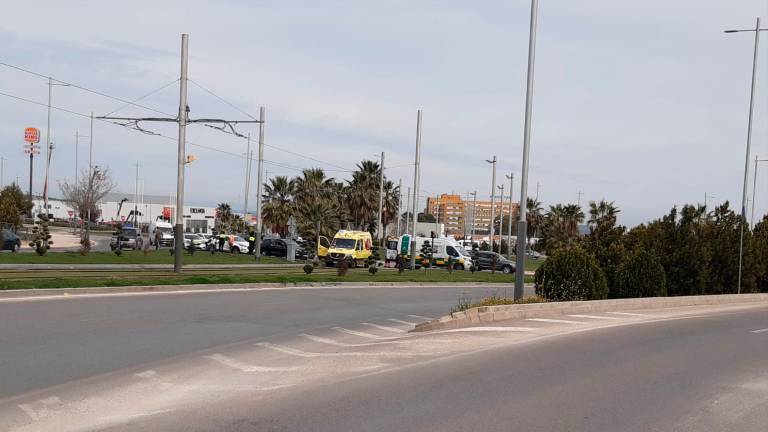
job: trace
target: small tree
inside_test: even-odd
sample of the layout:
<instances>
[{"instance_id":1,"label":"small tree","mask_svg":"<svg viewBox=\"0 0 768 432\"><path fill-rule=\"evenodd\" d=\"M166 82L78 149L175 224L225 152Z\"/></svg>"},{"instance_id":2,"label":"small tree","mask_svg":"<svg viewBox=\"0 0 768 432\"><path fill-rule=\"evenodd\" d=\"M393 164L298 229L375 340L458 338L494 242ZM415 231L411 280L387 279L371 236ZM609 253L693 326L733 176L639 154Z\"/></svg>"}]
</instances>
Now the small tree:
<instances>
[{"instance_id":1,"label":"small tree","mask_svg":"<svg viewBox=\"0 0 768 432\"><path fill-rule=\"evenodd\" d=\"M535 273L535 288L536 294L549 300L556 301L592 300L607 298L608 289L605 277L593 256L579 248L557 250Z\"/></svg>"},{"instance_id":2,"label":"small tree","mask_svg":"<svg viewBox=\"0 0 768 432\"><path fill-rule=\"evenodd\" d=\"M378 271L377 262L377 255L379 252L379 248L377 248L374 253L371 254L366 260L366 265L368 266L368 270L371 275L373 275Z\"/></svg>"},{"instance_id":3,"label":"small tree","mask_svg":"<svg viewBox=\"0 0 768 432\"><path fill-rule=\"evenodd\" d=\"M305 263L303 267L303 272L304 270L305 274L311 274L314 270L314 268L313 264L309 263Z\"/></svg>"},{"instance_id":4,"label":"small tree","mask_svg":"<svg viewBox=\"0 0 768 432\"><path fill-rule=\"evenodd\" d=\"M88 218L89 212L92 220L95 214L94 210L99 202L115 187L115 183L111 178L109 169L96 166L91 169L87 169L83 170L77 182L71 183L66 181L58 183L62 192L64 201L74 209L83 218ZM87 220L86 229L81 242L83 249L87 252L90 248L90 226L91 220Z\"/></svg>"},{"instance_id":5,"label":"small tree","mask_svg":"<svg viewBox=\"0 0 768 432\"><path fill-rule=\"evenodd\" d=\"M21 192L18 186L14 183L13 185L5 187L0 193L0 226L14 230L21 225L21 214L27 212L28 208L26 204L28 202Z\"/></svg>"},{"instance_id":6,"label":"small tree","mask_svg":"<svg viewBox=\"0 0 768 432\"><path fill-rule=\"evenodd\" d=\"M643 297L655 297L667 295L666 279L664 269L656 256L643 249L639 249L629 255L625 261L619 267L616 276L615 288L610 293L612 297L622 298Z\"/></svg>"},{"instance_id":7,"label":"small tree","mask_svg":"<svg viewBox=\"0 0 768 432\"><path fill-rule=\"evenodd\" d=\"M425 269L425 270L431 266L433 255L433 251L431 243L429 240L425 240L421 248L420 252L422 259L422 265Z\"/></svg>"},{"instance_id":8,"label":"small tree","mask_svg":"<svg viewBox=\"0 0 768 432\"><path fill-rule=\"evenodd\" d=\"M53 244L49 229L49 219L47 214L42 213L38 215L38 220L34 226L32 232L32 240L29 244L30 248L31 246L39 256L43 256Z\"/></svg>"},{"instance_id":9,"label":"small tree","mask_svg":"<svg viewBox=\"0 0 768 432\"><path fill-rule=\"evenodd\" d=\"M473 273L478 270L479 254L479 248L478 244L473 242L472 245L471 258L472 256L472 265L469 270Z\"/></svg>"},{"instance_id":10,"label":"small tree","mask_svg":"<svg viewBox=\"0 0 768 432\"><path fill-rule=\"evenodd\" d=\"M456 260L451 256L450 255L446 263L446 266L449 273L450 275L453 272Z\"/></svg>"}]
</instances>

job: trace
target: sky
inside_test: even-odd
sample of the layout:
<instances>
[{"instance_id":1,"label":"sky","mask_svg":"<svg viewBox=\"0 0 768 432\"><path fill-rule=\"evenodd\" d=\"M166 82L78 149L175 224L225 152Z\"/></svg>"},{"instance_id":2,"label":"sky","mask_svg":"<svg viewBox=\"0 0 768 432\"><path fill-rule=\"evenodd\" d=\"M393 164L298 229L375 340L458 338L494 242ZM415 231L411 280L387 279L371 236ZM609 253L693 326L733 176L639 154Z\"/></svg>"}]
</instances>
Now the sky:
<instances>
[{"instance_id":1,"label":"sky","mask_svg":"<svg viewBox=\"0 0 768 432\"><path fill-rule=\"evenodd\" d=\"M0 30L0 61L129 102L153 93L137 103L175 117L179 103L180 33L189 33L189 117L247 120L265 106L265 175L297 175L302 168L322 167L334 178L347 179L358 162L386 153L387 177L396 182L402 179L404 192L412 185L417 109L423 110L421 181L422 207L426 194L478 192L478 198L490 197L491 167L485 160L498 156L497 184L510 188L505 174L515 173L514 200L519 200L530 4L528 0L498 1L219 1L80 1L41 0L6 3ZM631 226L658 218L678 204L729 201L739 208L741 200L754 34L723 34L729 28L754 28L757 15L768 21L767 0L612 0L540 0L528 196L538 195L545 206L603 199L614 201L621 210L619 222ZM167 196L176 192L177 127L172 123L141 123L142 127L165 136L150 135L98 120L93 131L93 164L108 167L122 192L133 194L137 168L145 193ZM205 205L227 202L239 210L244 200L247 141L198 124L187 127L188 151L199 158L186 168L186 204ZM52 196L58 195L57 182L73 180L76 170L87 167L89 138L82 138L76 151L75 134L90 136L88 114L162 118L164 115L73 87L53 86L51 105L84 115L53 109L50 136L55 145L51 162ZM29 162L23 151L23 128L38 127L45 140L48 90L45 79L0 64L0 156L5 158L3 181L6 185L18 177L23 190L28 190ZM768 41L763 42L760 53L752 155L768 155ZM768 212L768 163L758 167L756 215ZM35 158L34 193L42 191L44 158ZM238 125L238 132L253 135L252 149L256 150L257 125ZM256 176L254 171L249 202L255 203ZM37 105L7 95L42 103Z\"/></svg>"}]
</instances>

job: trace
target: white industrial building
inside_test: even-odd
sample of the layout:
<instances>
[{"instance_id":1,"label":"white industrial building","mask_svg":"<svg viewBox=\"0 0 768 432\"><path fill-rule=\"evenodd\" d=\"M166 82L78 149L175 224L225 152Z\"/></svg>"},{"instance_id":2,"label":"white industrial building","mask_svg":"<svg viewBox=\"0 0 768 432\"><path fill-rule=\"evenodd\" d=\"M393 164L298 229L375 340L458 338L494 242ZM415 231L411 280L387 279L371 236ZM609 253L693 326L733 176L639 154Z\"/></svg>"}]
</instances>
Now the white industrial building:
<instances>
[{"instance_id":1,"label":"white industrial building","mask_svg":"<svg viewBox=\"0 0 768 432\"><path fill-rule=\"evenodd\" d=\"M97 206L100 212L97 222L121 222L131 219L135 210L140 225L148 224L159 217L164 218L173 223L175 219L175 197L144 195L135 203L133 194L125 194L117 192L108 194ZM183 218L185 232L208 233L214 228L216 212L215 207L193 206L184 206ZM76 217L74 210L60 199L49 197L48 210L55 220L71 220ZM43 208L43 201L41 197L37 197L33 200L34 208L38 211Z\"/></svg>"}]
</instances>

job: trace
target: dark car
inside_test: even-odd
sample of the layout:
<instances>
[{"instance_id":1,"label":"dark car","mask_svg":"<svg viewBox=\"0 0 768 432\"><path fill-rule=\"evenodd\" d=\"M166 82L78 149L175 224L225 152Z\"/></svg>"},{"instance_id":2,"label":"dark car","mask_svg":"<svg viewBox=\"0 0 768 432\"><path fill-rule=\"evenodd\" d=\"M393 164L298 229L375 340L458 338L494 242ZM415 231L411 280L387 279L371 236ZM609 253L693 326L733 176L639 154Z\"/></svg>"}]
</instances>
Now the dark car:
<instances>
[{"instance_id":1,"label":"dark car","mask_svg":"<svg viewBox=\"0 0 768 432\"><path fill-rule=\"evenodd\" d=\"M13 252L17 252L21 246L21 240L16 234L11 231L7 229L3 229L1 239L2 237L2 250L9 250Z\"/></svg>"},{"instance_id":2,"label":"dark car","mask_svg":"<svg viewBox=\"0 0 768 432\"><path fill-rule=\"evenodd\" d=\"M261 245L261 255L280 257L283 258L287 258L287 243L282 239L263 239ZM295 258L298 259L307 259L307 250L303 247L299 245L296 249Z\"/></svg>"},{"instance_id":3,"label":"dark car","mask_svg":"<svg viewBox=\"0 0 768 432\"><path fill-rule=\"evenodd\" d=\"M139 229L131 227L126 227L121 230L119 237L119 245L121 249L129 249L138 250L143 247L143 239L139 230ZM113 235L110 244L110 248L113 250L117 249L118 245L118 236Z\"/></svg>"},{"instance_id":4,"label":"dark car","mask_svg":"<svg viewBox=\"0 0 768 432\"><path fill-rule=\"evenodd\" d=\"M479 270L490 269L493 267L494 259L495 257L495 269L501 271L506 274L510 274L515 272L515 263L506 259L506 258L496 252L484 251L480 251L478 254L478 259L476 265Z\"/></svg>"}]
</instances>

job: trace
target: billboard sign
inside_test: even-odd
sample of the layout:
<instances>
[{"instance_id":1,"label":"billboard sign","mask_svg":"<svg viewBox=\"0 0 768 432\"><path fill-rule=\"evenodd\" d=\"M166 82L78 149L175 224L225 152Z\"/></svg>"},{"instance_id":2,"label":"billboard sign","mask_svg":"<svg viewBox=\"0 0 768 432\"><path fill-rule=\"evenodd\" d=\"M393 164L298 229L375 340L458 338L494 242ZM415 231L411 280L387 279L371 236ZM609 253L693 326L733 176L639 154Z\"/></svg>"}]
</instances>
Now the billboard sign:
<instances>
[{"instance_id":1,"label":"billboard sign","mask_svg":"<svg viewBox=\"0 0 768 432\"><path fill-rule=\"evenodd\" d=\"M25 129L24 134L24 138L25 142L30 143L38 143L40 140L40 130L36 128L30 127L29 127Z\"/></svg>"}]
</instances>

